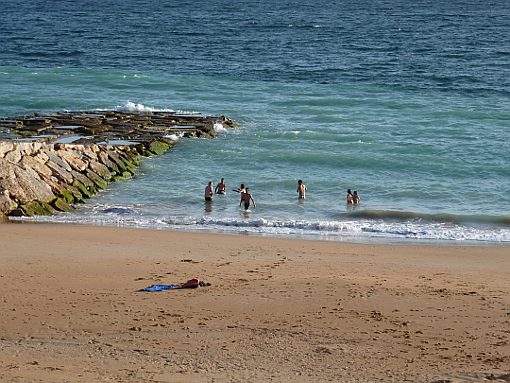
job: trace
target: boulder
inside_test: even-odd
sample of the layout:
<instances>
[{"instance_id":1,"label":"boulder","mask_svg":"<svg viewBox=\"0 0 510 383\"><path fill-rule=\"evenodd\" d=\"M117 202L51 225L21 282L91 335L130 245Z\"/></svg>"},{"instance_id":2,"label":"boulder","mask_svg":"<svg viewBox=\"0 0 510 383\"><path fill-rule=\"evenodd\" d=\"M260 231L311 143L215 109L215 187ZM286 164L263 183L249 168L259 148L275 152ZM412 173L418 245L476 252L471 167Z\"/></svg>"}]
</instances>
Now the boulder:
<instances>
[{"instance_id":1,"label":"boulder","mask_svg":"<svg viewBox=\"0 0 510 383\"><path fill-rule=\"evenodd\" d=\"M39 161L38 161L36 157L26 156L24 156L20 162L20 165L25 169L32 169L38 173L39 175L50 176L52 175L52 170L47 166Z\"/></svg>"},{"instance_id":2,"label":"boulder","mask_svg":"<svg viewBox=\"0 0 510 383\"><path fill-rule=\"evenodd\" d=\"M82 152L83 156L87 157L88 160L92 160L96 161L98 160L98 156L95 149L96 149L96 145L88 145L83 147Z\"/></svg>"},{"instance_id":3,"label":"boulder","mask_svg":"<svg viewBox=\"0 0 510 383\"><path fill-rule=\"evenodd\" d=\"M95 189L95 187L94 182L89 179L85 174L76 171L72 171L71 174L73 178L81 183L86 187L90 189Z\"/></svg>"},{"instance_id":4,"label":"boulder","mask_svg":"<svg viewBox=\"0 0 510 383\"><path fill-rule=\"evenodd\" d=\"M4 158L8 161L14 164L18 164L22 157L22 156L20 148L17 146L16 145L13 149L6 154L5 154Z\"/></svg>"},{"instance_id":5,"label":"boulder","mask_svg":"<svg viewBox=\"0 0 510 383\"><path fill-rule=\"evenodd\" d=\"M86 187L86 186L77 180L75 180L72 186L76 188L81 194L84 198L91 198L97 191L96 187L92 188Z\"/></svg>"},{"instance_id":6,"label":"boulder","mask_svg":"<svg viewBox=\"0 0 510 383\"><path fill-rule=\"evenodd\" d=\"M51 175L50 176L42 175L41 174L41 179L50 186L50 187L55 195L61 195L66 191L67 191L70 185L58 180L57 178Z\"/></svg>"},{"instance_id":7,"label":"boulder","mask_svg":"<svg viewBox=\"0 0 510 383\"><path fill-rule=\"evenodd\" d=\"M59 211L64 212L70 212L74 210L63 198L57 198L51 203L52 207Z\"/></svg>"},{"instance_id":8,"label":"boulder","mask_svg":"<svg viewBox=\"0 0 510 383\"><path fill-rule=\"evenodd\" d=\"M4 158L6 154L12 150L13 150L14 146L13 142L7 141L0 141L0 158Z\"/></svg>"},{"instance_id":9,"label":"boulder","mask_svg":"<svg viewBox=\"0 0 510 383\"><path fill-rule=\"evenodd\" d=\"M71 167L69 164L66 160L59 156L57 152L51 149L45 152L48 157L48 162L51 162L57 165L61 168L69 172L73 169Z\"/></svg>"},{"instance_id":10,"label":"boulder","mask_svg":"<svg viewBox=\"0 0 510 383\"><path fill-rule=\"evenodd\" d=\"M103 179L107 181L110 181L112 177L112 174L110 170L103 164L99 162L95 161L90 161L89 165L91 170L98 175Z\"/></svg>"},{"instance_id":11,"label":"boulder","mask_svg":"<svg viewBox=\"0 0 510 383\"><path fill-rule=\"evenodd\" d=\"M44 164L48 161L49 161L49 158L47 154L46 155L46 150L39 152L33 156L32 157L38 161Z\"/></svg>"},{"instance_id":12,"label":"boulder","mask_svg":"<svg viewBox=\"0 0 510 383\"><path fill-rule=\"evenodd\" d=\"M78 188L72 185L66 185L66 187L67 193L65 192L59 195L65 199L67 203L83 202L83 195L78 189ZM70 196L66 194L70 193Z\"/></svg>"},{"instance_id":13,"label":"boulder","mask_svg":"<svg viewBox=\"0 0 510 383\"><path fill-rule=\"evenodd\" d=\"M66 202L67 204L71 204L79 200L77 199L76 199L72 192L68 190L64 190L59 196L59 198ZM81 195L80 193L80 197L81 199Z\"/></svg>"},{"instance_id":14,"label":"boulder","mask_svg":"<svg viewBox=\"0 0 510 383\"><path fill-rule=\"evenodd\" d=\"M107 167L110 171L112 173L118 174L120 172L119 168L116 163L111 160L110 159L106 151L101 151L98 156L99 161Z\"/></svg>"},{"instance_id":15,"label":"boulder","mask_svg":"<svg viewBox=\"0 0 510 383\"><path fill-rule=\"evenodd\" d=\"M55 197L49 185L43 181L40 177L34 170L30 169L24 169L18 166L14 167L14 172L16 177L16 181L20 188L24 190L26 199L22 200L18 199L18 201L23 202L27 202L35 200L43 202L47 202L52 201ZM12 191L10 191L10 192L12 196Z\"/></svg>"},{"instance_id":16,"label":"boulder","mask_svg":"<svg viewBox=\"0 0 510 383\"><path fill-rule=\"evenodd\" d=\"M25 156L30 156L35 154L41 147L41 143L29 142L20 142L22 143L18 143L18 147L21 153L22 157Z\"/></svg>"},{"instance_id":17,"label":"boulder","mask_svg":"<svg viewBox=\"0 0 510 383\"><path fill-rule=\"evenodd\" d=\"M87 168L88 164L82 160L79 156L73 155L74 153L70 151L61 149L56 152L56 153L66 161L70 165L72 169L82 172L83 171Z\"/></svg>"},{"instance_id":18,"label":"boulder","mask_svg":"<svg viewBox=\"0 0 510 383\"><path fill-rule=\"evenodd\" d=\"M107 153L110 160L117 165L119 173L122 173L126 171L128 169L127 168L124 162L116 152L112 150L108 150Z\"/></svg>"},{"instance_id":19,"label":"boulder","mask_svg":"<svg viewBox=\"0 0 510 383\"><path fill-rule=\"evenodd\" d=\"M17 203L12 200L6 195L2 193L1 195L0 193L0 215L7 214L11 212L13 210L18 207Z\"/></svg>"},{"instance_id":20,"label":"boulder","mask_svg":"<svg viewBox=\"0 0 510 383\"><path fill-rule=\"evenodd\" d=\"M65 169L58 164L50 160L45 164L52 170L52 174L59 180L68 184L72 184L74 180L72 175L71 173L72 169L69 170L69 171Z\"/></svg>"},{"instance_id":21,"label":"boulder","mask_svg":"<svg viewBox=\"0 0 510 383\"><path fill-rule=\"evenodd\" d=\"M148 149L147 148L148 154L149 155L160 155L164 153L169 150L170 146L168 143L161 141L157 140L159 141L154 141L150 143Z\"/></svg>"},{"instance_id":22,"label":"boulder","mask_svg":"<svg viewBox=\"0 0 510 383\"><path fill-rule=\"evenodd\" d=\"M108 186L108 182L92 170L91 169L87 169L85 173L85 174L89 180L90 180L95 184L98 189L104 189Z\"/></svg>"},{"instance_id":23,"label":"boulder","mask_svg":"<svg viewBox=\"0 0 510 383\"><path fill-rule=\"evenodd\" d=\"M0 187L2 179L9 178L14 178L15 176L13 169L15 165L6 160L7 159L0 158Z\"/></svg>"},{"instance_id":24,"label":"boulder","mask_svg":"<svg viewBox=\"0 0 510 383\"><path fill-rule=\"evenodd\" d=\"M23 213L24 216L49 215L53 215L55 211L48 203L37 201L31 201L19 206L19 208Z\"/></svg>"}]
</instances>

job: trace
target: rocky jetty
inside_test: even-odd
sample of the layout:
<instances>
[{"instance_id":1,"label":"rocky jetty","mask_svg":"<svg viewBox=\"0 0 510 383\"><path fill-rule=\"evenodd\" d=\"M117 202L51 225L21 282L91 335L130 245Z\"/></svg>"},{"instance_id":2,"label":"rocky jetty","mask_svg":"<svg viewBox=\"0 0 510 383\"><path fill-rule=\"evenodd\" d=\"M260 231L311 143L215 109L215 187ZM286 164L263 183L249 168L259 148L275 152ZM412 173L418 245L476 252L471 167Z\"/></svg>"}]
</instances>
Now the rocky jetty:
<instances>
[{"instance_id":1,"label":"rocky jetty","mask_svg":"<svg viewBox=\"0 0 510 383\"><path fill-rule=\"evenodd\" d=\"M82 202L107 186L112 181L132 177L141 158L165 153L180 137L195 137L210 138L215 137L220 127L235 127L235 122L223 116L182 115L168 112L128 113L112 111L96 112L86 112L80 111L15 117L0 119L0 215L19 216L50 215L58 211L72 211L75 205Z\"/></svg>"}]
</instances>

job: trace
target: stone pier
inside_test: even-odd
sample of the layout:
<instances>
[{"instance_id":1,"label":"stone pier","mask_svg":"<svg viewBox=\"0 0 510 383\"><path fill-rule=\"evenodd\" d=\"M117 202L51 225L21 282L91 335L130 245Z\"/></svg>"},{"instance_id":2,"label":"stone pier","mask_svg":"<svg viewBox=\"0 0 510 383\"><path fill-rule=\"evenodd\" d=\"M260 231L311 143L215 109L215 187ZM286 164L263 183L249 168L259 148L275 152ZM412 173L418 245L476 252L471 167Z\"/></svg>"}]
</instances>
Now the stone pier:
<instances>
[{"instance_id":1,"label":"stone pier","mask_svg":"<svg viewBox=\"0 0 510 383\"><path fill-rule=\"evenodd\" d=\"M16 117L0 119L0 215L17 216L50 215L58 211L72 211L77 204L85 201L113 181L133 177L138 164L143 157L159 155L171 148L179 137L195 137L210 138L215 137L220 127L230 128L235 127L235 122L223 116L182 115L168 112L128 113L105 111L101 112L70 112Z\"/></svg>"}]
</instances>

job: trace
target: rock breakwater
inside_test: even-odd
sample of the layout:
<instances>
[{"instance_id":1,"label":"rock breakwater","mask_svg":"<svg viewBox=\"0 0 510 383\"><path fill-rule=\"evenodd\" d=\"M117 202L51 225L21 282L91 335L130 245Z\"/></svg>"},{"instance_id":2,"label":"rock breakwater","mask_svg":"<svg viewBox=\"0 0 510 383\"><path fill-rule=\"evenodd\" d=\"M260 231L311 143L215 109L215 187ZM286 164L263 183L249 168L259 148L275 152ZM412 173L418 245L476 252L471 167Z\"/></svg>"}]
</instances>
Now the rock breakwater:
<instances>
[{"instance_id":1,"label":"rock breakwater","mask_svg":"<svg viewBox=\"0 0 510 383\"><path fill-rule=\"evenodd\" d=\"M0 215L19 216L50 215L58 211L72 211L75 205L91 197L100 190L104 189L114 180L130 178L135 174L138 163L145 156L159 155L170 149L179 137L196 137L211 138L216 136L219 126L234 127L235 123L224 116L181 115L166 112L134 113L111 112L70 112L41 115L24 116L0 120L0 197Z\"/></svg>"}]
</instances>

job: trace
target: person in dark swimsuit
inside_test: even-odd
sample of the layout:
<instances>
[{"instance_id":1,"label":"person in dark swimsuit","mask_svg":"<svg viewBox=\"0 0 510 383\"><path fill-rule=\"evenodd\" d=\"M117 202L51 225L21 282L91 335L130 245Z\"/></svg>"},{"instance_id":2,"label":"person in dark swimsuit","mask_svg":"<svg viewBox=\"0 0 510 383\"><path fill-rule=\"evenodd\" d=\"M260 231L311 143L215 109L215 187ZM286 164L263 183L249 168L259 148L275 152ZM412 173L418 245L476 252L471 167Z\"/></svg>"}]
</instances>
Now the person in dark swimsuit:
<instances>
[{"instance_id":1,"label":"person in dark swimsuit","mask_svg":"<svg viewBox=\"0 0 510 383\"><path fill-rule=\"evenodd\" d=\"M240 207L244 202L244 209L247 210L249 209L251 201L253 204L254 209L256 206L255 202L252 197L252 196L249 191L249 188L246 188L244 192L244 193L241 194L241 198Z\"/></svg>"},{"instance_id":2,"label":"person in dark swimsuit","mask_svg":"<svg viewBox=\"0 0 510 383\"><path fill-rule=\"evenodd\" d=\"M212 197L214 193L213 190L212 181L209 181L209 182L204 191L204 197L205 201L212 201Z\"/></svg>"},{"instance_id":3,"label":"person in dark swimsuit","mask_svg":"<svg viewBox=\"0 0 510 383\"><path fill-rule=\"evenodd\" d=\"M242 183L240 186L240 188L236 188L232 189L235 193L236 192L240 193L241 197L240 205L242 204L243 200L243 194L245 193L246 189L245 190L245 185Z\"/></svg>"}]
</instances>

